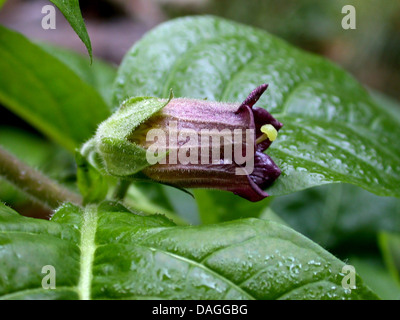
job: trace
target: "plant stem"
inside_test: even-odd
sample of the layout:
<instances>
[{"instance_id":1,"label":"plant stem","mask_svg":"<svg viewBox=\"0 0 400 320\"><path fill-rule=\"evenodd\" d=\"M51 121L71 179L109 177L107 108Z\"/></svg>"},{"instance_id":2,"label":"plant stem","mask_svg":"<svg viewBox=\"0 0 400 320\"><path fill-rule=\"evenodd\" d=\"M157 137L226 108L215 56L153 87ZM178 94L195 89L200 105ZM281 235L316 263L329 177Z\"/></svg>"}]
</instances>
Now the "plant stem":
<instances>
[{"instance_id":1,"label":"plant stem","mask_svg":"<svg viewBox=\"0 0 400 320\"><path fill-rule=\"evenodd\" d=\"M131 181L120 179L117 184L116 188L115 188L113 197L117 200L123 200L131 184Z\"/></svg>"},{"instance_id":2,"label":"plant stem","mask_svg":"<svg viewBox=\"0 0 400 320\"><path fill-rule=\"evenodd\" d=\"M53 209L57 208L61 204L65 202L71 202L80 205L82 201L81 197L77 194L70 191L44 175L40 172L30 167L1 147L0 148L0 175L33 198L42 204Z\"/></svg>"}]
</instances>

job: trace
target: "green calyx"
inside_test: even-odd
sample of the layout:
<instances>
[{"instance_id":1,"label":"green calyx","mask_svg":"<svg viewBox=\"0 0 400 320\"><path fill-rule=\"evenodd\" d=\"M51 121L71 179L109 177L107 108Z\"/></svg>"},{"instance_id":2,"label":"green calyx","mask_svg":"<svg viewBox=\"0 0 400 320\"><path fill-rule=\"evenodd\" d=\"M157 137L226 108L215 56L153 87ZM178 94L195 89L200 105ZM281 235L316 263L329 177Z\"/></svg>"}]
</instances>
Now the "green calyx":
<instances>
[{"instance_id":1,"label":"green calyx","mask_svg":"<svg viewBox=\"0 0 400 320\"><path fill-rule=\"evenodd\" d=\"M172 91L168 100L151 97L139 97L131 98L123 102L119 109L105 121L100 124L94 137L84 144L79 152L87 159L90 164L102 172L113 176L126 178L135 174L146 168L149 164L146 159L146 149L129 139L136 128L168 104L173 96Z\"/></svg>"}]
</instances>

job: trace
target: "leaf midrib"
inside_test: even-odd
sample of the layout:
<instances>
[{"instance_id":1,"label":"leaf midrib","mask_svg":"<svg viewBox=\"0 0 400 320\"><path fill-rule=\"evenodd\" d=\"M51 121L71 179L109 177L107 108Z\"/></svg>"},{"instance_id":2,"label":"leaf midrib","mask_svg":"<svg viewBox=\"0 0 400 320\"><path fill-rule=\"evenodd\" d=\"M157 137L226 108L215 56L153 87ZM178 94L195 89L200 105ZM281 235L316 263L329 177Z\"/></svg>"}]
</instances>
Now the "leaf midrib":
<instances>
[{"instance_id":1,"label":"leaf midrib","mask_svg":"<svg viewBox=\"0 0 400 320\"><path fill-rule=\"evenodd\" d=\"M94 204L86 207L83 211L81 230L81 241L79 246L81 251L80 262L80 277L78 285L78 292L81 300L91 300L91 286L93 277L93 273L92 271L95 252L97 248L95 241L97 227L98 215L97 208Z\"/></svg>"}]
</instances>

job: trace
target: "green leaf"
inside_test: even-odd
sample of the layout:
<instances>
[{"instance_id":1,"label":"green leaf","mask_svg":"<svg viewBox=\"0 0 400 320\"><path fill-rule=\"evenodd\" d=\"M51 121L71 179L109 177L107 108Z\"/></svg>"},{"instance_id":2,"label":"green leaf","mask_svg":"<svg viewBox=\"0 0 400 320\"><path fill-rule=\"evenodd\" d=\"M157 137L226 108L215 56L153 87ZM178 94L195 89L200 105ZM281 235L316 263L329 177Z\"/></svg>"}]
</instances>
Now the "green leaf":
<instances>
[{"instance_id":1,"label":"green leaf","mask_svg":"<svg viewBox=\"0 0 400 320\"><path fill-rule=\"evenodd\" d=\"M349 291L341 287L343 263L306 238L288 228L270 221L250 219L216 225L193 227L176 227L167 219L159 215L145 217L129 212L122 206L111 203L104 203L99 206L90 205L84 209L67 204L60 208L49 222L22 217L4 205L0 205L0 298L7 299L156 299L320 299L377 299L376 295L363 285L360 278L356 279L357 289ZM46 290L42 288L42 266L53 265L56 271L56 290Z\"/></svg>"},{"instance_id":2,"label":"green leaf","mask_svg":"<svg viewBox=\"0 0 400 320\"><path fill-rule=\"evenodd\" d=\"M87 32L85 24L81 13L79 4L79 0L67 0L69 1L61 0L49 0L54 4L55 4L69 22L71 26L85 45L89 54L91 62L92 60L92 50L90 38Z\"/></svg>"},{"instance_id":3,"label":"green leaf","mask_svg":"<svg viewBox=\"0 0 400 320\"><path fill-rule=\"evenodd\" d=\"M383 232L379 234L379 242L384 259L386 264L394 279L396 279L398 284L400 285L400 233L393 233Z\"/></svg>"},{"instance_id":4,"label":"green leaf","mask_svg":"<svg viewBox=\"0 0 400 320\"><path fill-rule=\"evenodd\" d=\"M395 198L379 197L352 185L341 185L337 184L313 188L289 195L277 198L272 202L272 208L293 228L329 250L349 252L353 253L366 251L371 252L371 248L376 248L376 237L383 230L395 233L400 233L400 200ZM400 118L400 109L398 104L387 97L375 92L371 92L375 101L384 108L394 117Z\"/></svg>"},{"instance_id":5,"label":"green leaf","mask_svg":"<svg viewBox=\"0 0 400 320\"><path fill-rule=\"evenodd\" d=\"M68 67L51 55L19 34L0 26L0 102L52 139L72 152L84 141L92 136L98 124L110 114L109 109L97 91L81 79Z\"/></svg>"},{"instance_id":6,"label":"green leaf","mask_svg":"<svg viewBox=\"0 0 400 320\"><path fill-rule=\"evenodd\" d=\"M57 58L66 65L70 67L80 78L97 90L107 104L111 107L112 91L113 83L116 77L116 68L109 64L98 59L93 59L92 64L89 64L86 58L82 55L73 51L64 48L58 47L45 43L38 43L39 46L47 52Z\"/></svg>"},{"instance_id":7,"label":"green leaf","mask_svg":"<svg viewBox=\"0 0 400 320\"><path fill-rule=\"evenodd\" d=\"M347 73L323 58L302 51L263 31L214 17L188 17L167 22L149 33L130 50L121 64L115 84L115 105L130 96L145 95L165 97L171 87L176 97L204 98L215 100L242 102L252 89L263 83L269 83L269 88L257 105L268 109L284 126L268 152L284 173L267 192L274 195L286 194L310 187L333 182L344 182L357 185L379 195L400 197L400 139L400 123L372 100L366 90Z\"/></svg>"}]
</instances>

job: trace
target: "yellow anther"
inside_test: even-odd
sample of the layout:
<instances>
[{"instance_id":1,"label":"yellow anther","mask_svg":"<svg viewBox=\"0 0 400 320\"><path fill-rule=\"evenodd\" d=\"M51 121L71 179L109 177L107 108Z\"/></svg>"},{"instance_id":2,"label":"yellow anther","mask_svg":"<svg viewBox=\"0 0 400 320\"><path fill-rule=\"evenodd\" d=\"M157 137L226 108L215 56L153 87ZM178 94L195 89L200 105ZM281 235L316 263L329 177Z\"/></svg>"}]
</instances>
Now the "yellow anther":
<instances>
[{"instance_id":1,"label":"yellow anther","mask_svg":"<svg viewBox=\"0 0 400 320\"><path fill-rule=\"evenodd\" d=\"M277 137L278 133L276 129L270 124L266 124L261 127L260 130L263 133L256 141L257 144L262 142L268 138L271 142L275 140Z\"/></svg>"},{"instance_id":2,"label":"yellow anther","mask_svg":"<svg viewBox=\"0 0 400 320\"><path fill-rule=\"evenodd\" d=\"M270 124L265 124L267 125L263 125L260 130L265 134L266 134L268 138L270 141L274 141L277 138L278 134L277 130Z\"/></svg>"}]
</instances>

